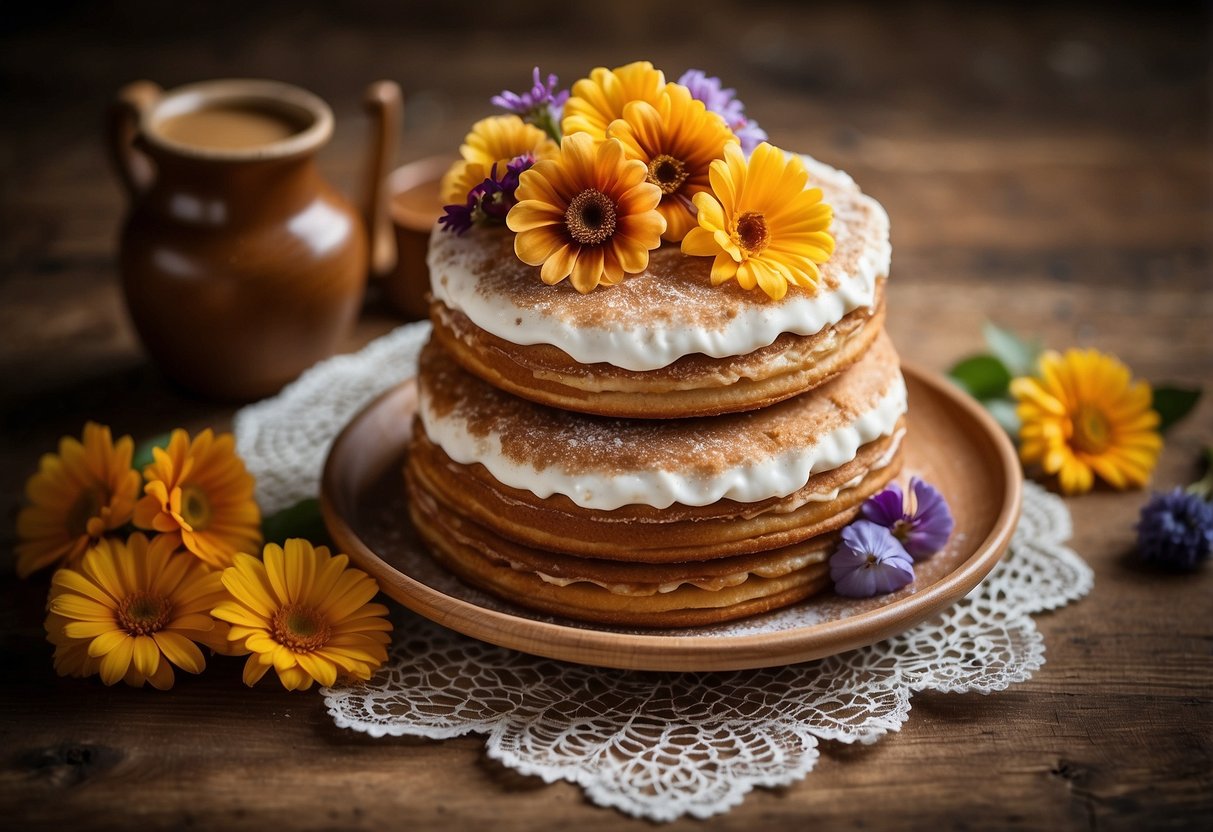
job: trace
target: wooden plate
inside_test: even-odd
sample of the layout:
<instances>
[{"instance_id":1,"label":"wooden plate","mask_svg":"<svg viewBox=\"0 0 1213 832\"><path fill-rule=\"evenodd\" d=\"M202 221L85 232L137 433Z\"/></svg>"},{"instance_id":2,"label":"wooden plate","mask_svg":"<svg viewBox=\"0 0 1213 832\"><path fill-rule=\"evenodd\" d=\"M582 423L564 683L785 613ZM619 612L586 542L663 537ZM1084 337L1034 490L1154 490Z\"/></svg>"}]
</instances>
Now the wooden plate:
<instances>
[{"instance_id":1,"label":"wooden plate","mask_svg":"<svg viewBox=\"0 0 1213 832\"><path fill-rule=\"evenodd\" d=\"M378 580L383 592L426 618L471 637L532 654L586 664L642 670L709 671L785 665L832 655L898 635L959 600L979 583L1007 549L1019 512L1023 477L1010 441L982 408L943 379L905 365L910 404L904 479L914 472L935 484L949 500L957 526L946 550L916 565L916 581L901 592L872 599L844 599L828 592L785 610L726 625L677 631L612 629L544 616L487 595L458 581L432 562L412 533L405 506L402 467L417 405L416 383L410 380L375 399L349 423L333 444L322 476L321 499L326 525L337 547Z\"/></svg>"}]
</instances>

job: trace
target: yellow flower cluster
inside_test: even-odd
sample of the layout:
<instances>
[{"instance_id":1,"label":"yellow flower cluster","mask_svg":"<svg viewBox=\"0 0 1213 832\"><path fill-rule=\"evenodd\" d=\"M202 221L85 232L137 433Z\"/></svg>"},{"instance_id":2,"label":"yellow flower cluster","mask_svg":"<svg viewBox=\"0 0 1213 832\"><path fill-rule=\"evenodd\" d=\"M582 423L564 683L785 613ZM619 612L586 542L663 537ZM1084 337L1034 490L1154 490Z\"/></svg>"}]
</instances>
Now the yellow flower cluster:
<instances>
[{"instance_id":1,"label":"yellow flower cluster","mask_svg":"<svg viewBox=\"0 0 1213 832\"><path fill-rule=\"evenodd\" d=\"M234 437L205 430L192 439L184 430L174 430L165 448L153 448L153 461L140 473L132 468L133 442L129 436L114 442L109 428L89 422L81 440L65 436L57 454L46 454L26 487L28 502L18 515L17 569L22 578L50 565L60 566L52 577L45 625L57 672L69 676L99 675L104 683L171 688L175 669L198 674L206 665L202 649L229 655L250 654L244 680L252 686L273 666L286 689L307 689L315 680L330 686L341 675L366 680L385 659L390 628L386 607L372 602L379 588L372 578L348 565L348 558L298 539L265 546L262 561L247 553L261 549L261 516L253 494L254 482L235 450ZM136 531L124 537L119 533L130 523L153 536Z\"/></svg>"},{"instance_id":2,"label":"yellow flower cluster","mask_svg":"<svg viewBox=\"0 0 1213 832\"><path fill-rule=\"evenodd\" d=\"M732 130L720 114L710 111L686 86L670 82L650 62L636 62L613 69L598 68L574 84L564 105L559 149L536 128L511 115L486 119L474 125L461 150L462 158L443 179L444 202L459 202L482 180L492 161L505 162L527 152L539 160L521 173L505 223L515 234L515 253L524 263L540 267L541 280L552 285L568 279L577 291L587 293L601 284L611 285L648 268L649 253L665 242L681 243L684 254L713 257L712 284L734 279L745 289L760 288L773 299L783 298L789 284L813 291L820 280L818 266L831 256L835 244L828 231L833 216L819 189L806 189L808 175L801 160L763 142L747 161Z\"/></svg>"}]
</instances>

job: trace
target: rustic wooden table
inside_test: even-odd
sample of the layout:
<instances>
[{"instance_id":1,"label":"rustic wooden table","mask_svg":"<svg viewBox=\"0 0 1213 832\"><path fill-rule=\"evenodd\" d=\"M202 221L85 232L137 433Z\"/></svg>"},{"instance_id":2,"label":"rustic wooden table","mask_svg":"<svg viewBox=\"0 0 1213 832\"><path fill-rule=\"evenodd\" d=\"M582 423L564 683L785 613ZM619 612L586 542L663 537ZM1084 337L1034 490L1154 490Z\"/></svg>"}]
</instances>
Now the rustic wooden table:
<instances>
[{"instance_id":1,"label":"rustic wooden table","mask_svg":"<svg viewBox=\"0 0 1213 832\"><path fill-rule=\"evenodd\" d=\"M1142 5L1019 9L1007 14L934 4L896 5L869 11L773 2L656 7L640 0L617 0L594 12L548 1L522 11L457 4L348 4L331 18L293 4L245 9L237 17L144 3L145 9L60 2L3 23L0 76L6 98L0 150L0 383L4 402L0 478L0 651L0 816L24 828L466 828L641 827L585 801L576 787L522 778L484 758L479 737L437 742L369 738L333 727L317 695L287 695L269 680L253 691L240 684L240 661L223 661L165 694L56 678L41 628L47 576L20 582L11 575L13 524L23 484L40 454L90 418L143 437L175 425L224 427L234 410L172 390L145 362L124 315L112 258L123 202L105 164L98 125L109 94L124 82L146 76L167 86L210 76L268 76L300 83L333 102L340 127L323 161L338 182L355 182L362 137L357 100L364 81L398 78L409 97L404 159L450 150L501 85L522 86L536 60L568 80L592 65L648 57L672 71L705 66L733 83L776 142L846 168L889 209L895 249L889 328L906 357L939 370L978 347L986 317L1056 345L1086 344L1117 353L1146 378L1213 386L1213 183L1209 6L1149 13ZM1163 575L1135 563L1131 527L1145 494L1100 492L1072 501L1076 548L1096 570L1091 597L1040 619L1049 663L1030 682L990 697L923 694L902 733L865 749L827 745L816 771L794 788L759 792L712 825L727 828L1176 828L1213 823L1213 570L1190 576ZM1169 436L1155 484L1166 487L1194 478L1198 449L1213 439L1213 396ZM351 349L397 323L372 292Z\"/></svg>"}]
</instances>

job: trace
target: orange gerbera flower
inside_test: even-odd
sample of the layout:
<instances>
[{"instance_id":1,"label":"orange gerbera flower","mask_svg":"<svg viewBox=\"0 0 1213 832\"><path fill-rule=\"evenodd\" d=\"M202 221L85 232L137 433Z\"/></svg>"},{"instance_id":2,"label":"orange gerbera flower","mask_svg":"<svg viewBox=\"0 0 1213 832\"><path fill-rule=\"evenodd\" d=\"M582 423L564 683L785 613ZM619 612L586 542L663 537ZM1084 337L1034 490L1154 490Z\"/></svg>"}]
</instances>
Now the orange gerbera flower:
<instances>
[{"instance_id":1,"label":"orange gerbera flower","mask_svg":"<svg viewBox=\"0 0 1213 832\"><path fill-rule=\"evenodd\" d=\"M254 498L254 480L235 451L233 435L225 434L215 437L210 429L205 430L192 441L183 429L173 430L167 449L153 449L154 462L145 469L145 495L135 506L134 521L137 526L165 534L213 567L223 568L231 564L237 552L257 551L261 543L260 513Z\"/></svg>"},{"instance_id":2,"label":"orange gerbera flower","mask_svg":"<svg viewBox=\"0 0 1213 832\"><path fill-rule=\"evenodd\" d=\"M171 688L175 680L171 664L193 674L203 671L206 661L196 642L223 652L230 650L227 625L213 620L209 610L225 596L219 575L186 553L175 551L175 541L164 535L149 541L137 532L125 542L105 538L83 556L80 569L60 568L53 577L45 625L50 643L55 645L54 661L57 673L67 676L99 675L107 686L122 680L138 688L146 682L160 690Z\"/></svg>"},{"instance_id":3,"label":"orange gerbera flower","mask_svg":"<svg viewBox=\"0 0 1213 832\"><path fill-rule=\"evenodd\" d=\"M127 435L114 444L109 427L90 422L84 426L82 441L67 436L61 439L58 454L46 454L41 458L38 472L27 481L26 492L30 504L21 510L17 519L16 570L21 578L52 564L73 564L107 532L130 521L140 485L139 475L132 467L133 440Z\"/></svg>"},{"instance_id":4,"label":"orange gerbera flower","mask_svg":"<svg viewBox=\"0 0 1213 832\"><path fill-rule=\"evenodd\" d=\"M711 273L713 286L735 278L744 289L759 287L772 299L782 299L789 283L813 290L821 279L818 264L825 262L834 251L835 242L828 231L832 218L832 208L823 202L820 188L806 189L808 175L802 160L764 142L757 147L748 161L736 143L725 145L725 159L712 162L710 169L711 193L701 192L694 196L698 223L681 242L684 254L715 257Z\"/></svg>"},{"instance_id":5,"label":"orange gerbera flower","mask_svg":"<svg viewBox=\"0 0 1213 832\"><path fill-rule=\"evenodd\" d=\"M502 115L485 118L475 123L460 148L462 159L451 166L440 183L441 198L444 204L461 204L467 200L469 192L489 177L495 164L504 165L519 155L530 154L537 159L553 158L558 152L557 146L543 130L526 123L518 115Z\"/></svg>"},{"instance_id":6,"label":"orange gerbera flower","mask_svg":"<svg viewBox=\"0 0 1213 832\"><path fill-rule=\"evenodd\" d=\"M271 543L264 548L264 562L243 553L223 573L223 583L232 598L213 609L214 617L231 623L230 638L250 653L244 672L244 682L252 687L272 666L287 690L308 689L316 680L326 687L334 684L340 674L366 681L385 660L392 627L386 616L389 610L381 604L371 603L379 587L367 573L349 567L347 555L331 556L327 547L314 547L304 540L289 539L283 548Z\"/></svg>"},{"instance_id":7,"label":"orange gerbera flower","mask_svg":"<svg viewBox=\"0 0 1213 832\"><path fill-rule=\"evenodd\" d=\"M1163 444L1158 431L1159 416L1152 408L1152 391L1147 381L1133 380L1129 368L1114 357L1091 350L1070 349L1063 355L1049 350L1040 357L1040 378L1023 377L1012 380L1011 391L1018 401L1017 412L1020 418L1020 457L1025 464L1039 463L1045 472L1057 476L1063 493L1076 494L1091 490L1095 474L1117 489L1145 486L1156 463Z\"/></svg>"},{"instance_id":8,"label":"orange gerbera flower","mask_svg":"<svg viewBox=\"0 0 1213 832\"><path fill-rule=\"evenodd\" d=\"M625 106L631 101L644 101L656 106L667 85L663 72L654 68L650 62L639 61L610 70L600 67L591 71L590 76L573 84L570 97L564 106L562 120L562 133L566 136L578 132L588 132L596 141L606 138L609 124L624 115Z\"/></svg>"},{"instance_id":9,"label":"orange gerbera flower","mask_svg":"<svg viewBox=\"0 0 1213 832\"><path fill-rule=\"evenodd\" d=\"M687 87L669 83L656 106L646 101L633 101L624 106L623 117L612 122L606 134L621 141L629 158L638 159L647 165L647 181L659 187L662 193L659 210L668 225L662 239L680 242L696 224L696 210L692 204L693 195L710 189L709 171L712 161L723 158L725 144L739 141L720 115L708 111L703 102L693 99Z\"/></svg>"},{"instance_id":10,"label":"orange gerbera flower","mask_svg":"<svg viewBox=\"0 0 1213 832\"><path fill-rule=\"evenodd\" d=\"M597 144L587 132L564 136L558 158L539 162L521 174L517 195L519 202L507 215L507 227L516 232L515 251L520 260L541 268L541 280L552 286L568 277L579 292L590 292L601 282L610 285L620 282L625 273L638 273L647 268L650 250L658 247L666 223L657 209L662 194L659 188L646 181L647 169L643 162L625 159L623 144L612 138Z\"/></svg>"}]
</instances>

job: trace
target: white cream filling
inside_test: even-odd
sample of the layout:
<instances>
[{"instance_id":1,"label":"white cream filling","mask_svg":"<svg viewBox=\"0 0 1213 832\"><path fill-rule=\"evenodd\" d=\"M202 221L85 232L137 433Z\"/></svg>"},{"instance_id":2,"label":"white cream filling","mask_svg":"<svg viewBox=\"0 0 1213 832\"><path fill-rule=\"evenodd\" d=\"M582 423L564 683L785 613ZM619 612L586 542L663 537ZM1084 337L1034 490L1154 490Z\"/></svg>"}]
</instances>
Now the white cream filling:
<instances>
[{"instance_id":1,"label":"white cream filling","mask_svg":"<svg viewBox=\"0 0 1213 832\"><path fill-rule=\"evenodd\" d=\"M821 436L814 444L744 464L711 476L696 476L677 471L643 470L610 475L581 471L568 471L554 465L541 469L514 461L505 454L497 434L473 435L465 418L455 410L441 417L433 411L427 392L422 388L419 412L428 437L454 461L463 464L481 463L502 484L532 493L542 499L561 493L582 508L609 511L634 503L664 509L676 503L688 506L710 505L726 498L745 503L787 496L803 488L813 474L835 469L853 459L862 445L893 433L898 421L906 411L906 386L900 374L874 407L851 422Z\"/></svg>"},{"instance_id":2,"label":"white cream filling","mask_svg":"<svg viewBox=\"0 0 1213 832\"><path fill-rule=\"evenodd\" d=\"M838 288L810 295L792 290L778 303L759 303L746 307L719 329L671 325L667 322L619 321L599 327L574 326L529 307L510 302L508 298L483 294L471 264L480 254L472 234L462 238L435 228L431 235L428 260L433 296L450 308L463 312L477 327L519 346L546 344L557 347L581 364L606 363L630 371L658 370L685 356L699 353L715 358L744 355L771 344L782 334L812 335L836 323L853 310L874 305L877 279L888 275L891 256L887 215L877 201L858 193L854 198L869 205L885 229L875 244L865 247L854 273L840 276ZM813 184L827 183L838 189L857 189L849 175L804 156ZM838 236L855 217L836 204L833 232Z\"/></svg>"}]
</instances>

